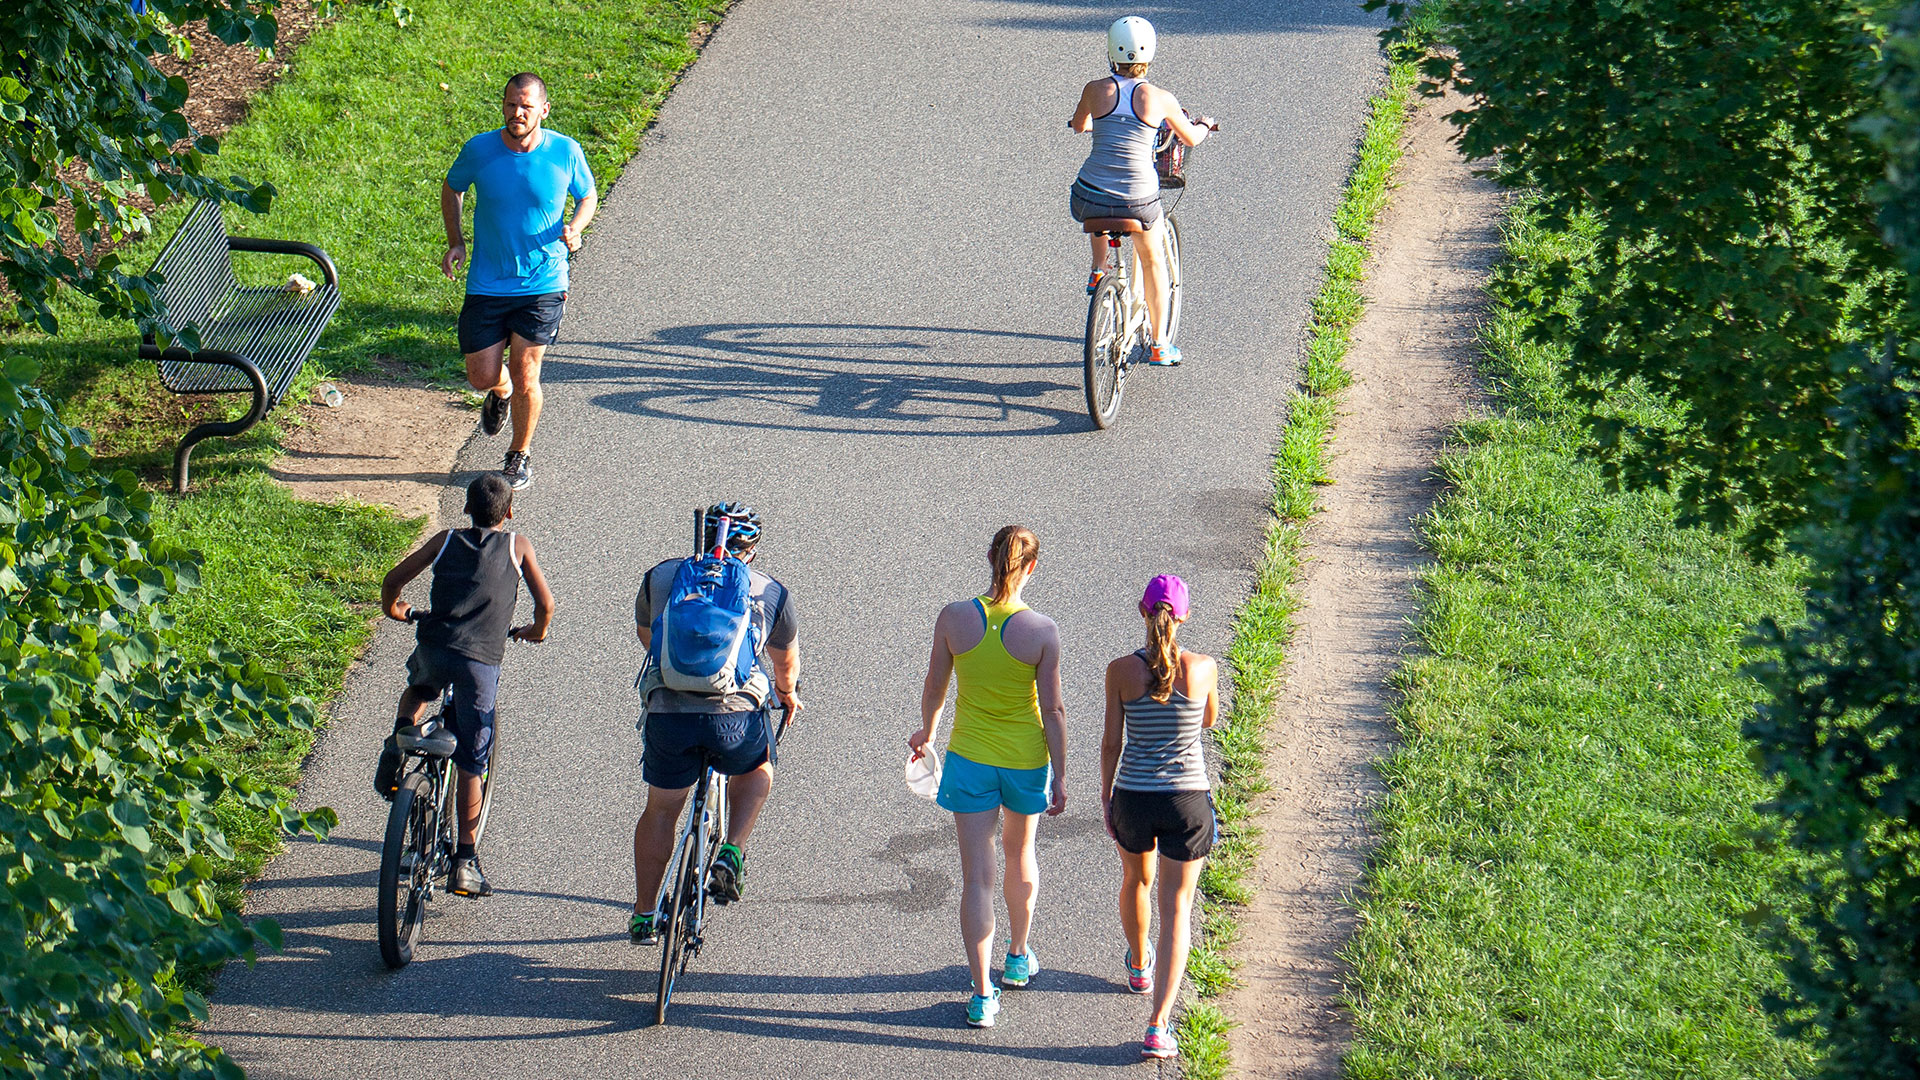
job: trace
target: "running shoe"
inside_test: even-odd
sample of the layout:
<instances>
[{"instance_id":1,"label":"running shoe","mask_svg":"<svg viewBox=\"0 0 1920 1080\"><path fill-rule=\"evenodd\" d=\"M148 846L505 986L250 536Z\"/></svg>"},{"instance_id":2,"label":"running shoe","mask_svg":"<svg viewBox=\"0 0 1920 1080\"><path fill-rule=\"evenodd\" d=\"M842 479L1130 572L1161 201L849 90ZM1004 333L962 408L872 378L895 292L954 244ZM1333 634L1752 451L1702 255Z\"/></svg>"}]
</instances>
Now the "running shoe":
<instances>
[{"instance_id":1,"label":"running shoe","mask_svg":"<svg viewBox=\"0 0 1920 1080\"><path fill-rule=\"evenodd\" d=\"M394 737L390 735L384 742L373 781L376 792L384 799L391 801L398 789L398 775L403 763L403 757Z\"/></svg>"},{"instance_id":2,"label":"running shoe","mask_svg":"<svg viewBox=\"0 0 1920 1080\"><path fill-rule=\"evenodd\" d=\"M711 873L709 892L722 904L740 900L742 896L744 871L744 854L738 846L725 842L718 849Z\"/></svg>"},{"instance_id":3,"label":"running shoe","mask_svg":"<svg viewBox=\"0 0 1920 1080\"><path fill-rule=\"evenodd\" d=\"M999 988L993 987L988 995L972 995L968 1003L967 1022L971 1027L984 1028L994 1026L1001 1007Z\"/></svg>"},{"instance_id":4,"label":"running shoe","mask_svg":"<svg viewBox=\"0 0 1920 1080\"><path fill-rule=\"evenodd\" d=\"M1091 272L1086 287L1086 292L1090 297L1097 289L1099 284L1104 278L1107 271L1103 269L1101 270L1095 270Z\"/></svg>"},{"instance_id":5,"label":"running shoe","mask_svg":"<svg viewBox=\"0 0 1920 1080\"><path fill-rule=\"evenodd\" d=\"M1030 949L1023 955L1010 953L1006 954L1001 981L1002 986L1014 988L1024 988L1040 970L1035 953Z\"/></svg>"},{"instance_id":6,"label":"running shoe","mask_svg":"<svg viewBox=\"0 0 1920 1080\"><path fill-rule=\"evenodd\" d=\"M656 945L659 939L658 912L649 912L632 915L629 926L631 942L636 945Z\"/></svg>"},{"instance_id":7,"label":"running shoe","mask_svg":"<svg viewBox=\"0 0 1920 1080\"><path fill-rule=\"evenodd\" d=\"M1170 1033L1158 1026L1148 1025L1146 1031L1141 1050L1142 1057L1146 1059L1170 1059L1178 1055L1178 1045L1176 1040Z\"/></svg>"},{"instance_id":8,"label":"running shoe","mask_svg":"<svg viewBox=\"0 0 1920 1080\"><path fill-rule=\"evenodd\" d=\"M490 436L498 434L508 414L510 401L489 389L481 412L481 424L483 432Z\"/></svg>"},{"instance_id":9,"label":"running shoe","mask_svg":"<svg viewBox=\"0 0 1920 1080\"><path fill-rule=\"evenodd\" d=\"M1127 974L1127 984L1130 991L1137 994L1147 994L1153 991L1152 969L1154 965L1154 952L1150 946L1145 963L1142 967L1134 967L1131 962L1133 958L1130 947L1126 952L1124 960Z\"/></svg>"},{"instance_id":10,"label":"running shoe","mask_svg":"<svg viewBox=\"0 0 1920 1080\"><path fill-rule=\"evenodd\" d=\"M491 895L491 888L483 873L477 855L464 858L455 858L449 873L448 889L452 894L473 898L485 897Z\"/></svg>"},{"instance_id":11,"label":"running shoe","mask_svg":"<svg viewBox=\"0 0 1920 1080\"><path fill-rule=\"evenodd\" d=\"M510 451L506 453L502 474L507 480L511 489L517 491L527 488L531 484L530 467L530 457L526 452Z\"/></svg>"},{"instance_id":12,"label":"running shoe","mask_svg":"<svg viewBox=\"0 0 1920 1080\"><path fill-rule=\"evenodd\" d=\"M1156 344L1152 347L1148 365L1165 367L1178 366L1182 363L1182 356L1178 347L1171 344Z\"/></svg>"}]
</instances>

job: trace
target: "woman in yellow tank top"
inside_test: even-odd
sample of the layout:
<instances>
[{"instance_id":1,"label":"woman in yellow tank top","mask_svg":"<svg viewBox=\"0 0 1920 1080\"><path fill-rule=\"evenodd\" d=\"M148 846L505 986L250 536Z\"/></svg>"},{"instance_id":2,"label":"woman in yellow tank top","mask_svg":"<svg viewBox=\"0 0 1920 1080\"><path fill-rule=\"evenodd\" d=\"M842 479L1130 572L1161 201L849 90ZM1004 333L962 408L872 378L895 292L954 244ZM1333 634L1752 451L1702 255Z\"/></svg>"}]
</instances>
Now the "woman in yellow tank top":
<instances>
[{"instance_id":1,"label":"woman in yellow tank top","mask_svg":"<svg viewBox=\"0 0 1920 1080\"><path fill-rule=\"evenodd\" d=\"M1001 982L1008 987L1026 987L1039 968L1028 939L1038 887L1034 843L1038 814L1058 815L1065 809L1065 743L1058 632L1053 621L1025 606L1020 594L1037 567L1039 541L1026 527L1010 525L996 533L989 554L994 583L988 595L947 605L938 617L922 699L923 726L907 740L915 758L929 752L952 677L959 675L953 725L936 802L954 813L963 869L961 928L973 984L967 1019L972 1026L991 1027L999 1010L999 991L990 978L990 953L995 937L993 891L997 874L993 838L1004 812L1002 842L1006 857L1004 892L1012 931Z\"/></svg>"}]
</instances>

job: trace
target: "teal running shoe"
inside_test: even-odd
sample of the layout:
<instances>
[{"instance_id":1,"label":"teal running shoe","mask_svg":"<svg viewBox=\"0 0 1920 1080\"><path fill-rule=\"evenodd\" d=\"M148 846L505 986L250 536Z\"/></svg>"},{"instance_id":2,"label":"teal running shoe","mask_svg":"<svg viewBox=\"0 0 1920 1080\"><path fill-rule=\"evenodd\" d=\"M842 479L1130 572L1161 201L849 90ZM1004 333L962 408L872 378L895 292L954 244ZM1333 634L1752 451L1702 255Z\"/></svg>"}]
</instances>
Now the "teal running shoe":
<instances>
[{"instance_id":1,"label":"teal running shoe","mask_svg":"<svg viewBox=\"0 0 1920 1080\"><path fill-rule=\"evenodd\" d=\"M1040 969L1035 953L1030 949L1023 956L1009 952L1006 956L1001 981L1002 986L1013 988L1025 988Z\"/></svg>"},{"instance_id":2,"label":"teal running shoe","mask_svg":"<svg viewBox=\"0 0 1920 1080\"><path fill-rule=\"evenodd\" d=\"M1142 1059L1168 1059L1178 1056L1178 1044L1175 1038L1163 1028L1150 1024L1146 1029L1141 1051Z\"/></svg>"},{"instance_id":3,"label":"teal running shoe","mask_svg":"<svg viewBox=\"0 0 1920 1080\"><path fill-rule=\"evenodd\" d=\"M988 995L971 995L968 1005L967 1021L970 1026L978 1028L985 1028L994 1026L1001 1007L999 988L993 987Z\"/></svg>"}]
</instances>

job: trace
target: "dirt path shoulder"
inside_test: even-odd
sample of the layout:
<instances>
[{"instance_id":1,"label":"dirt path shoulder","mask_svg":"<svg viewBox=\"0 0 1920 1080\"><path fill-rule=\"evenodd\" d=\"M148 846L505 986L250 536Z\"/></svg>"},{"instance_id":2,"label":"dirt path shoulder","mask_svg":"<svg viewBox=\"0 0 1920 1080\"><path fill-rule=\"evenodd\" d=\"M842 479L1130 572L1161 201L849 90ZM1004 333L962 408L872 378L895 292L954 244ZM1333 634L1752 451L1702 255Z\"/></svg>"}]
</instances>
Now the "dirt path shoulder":
<instances>
[{"instance_id":1,"label":"dirt path shoulder","mask_svg":"<svg viewBox=\"0 0 1920 1080\"><path fill-rule=\"evenodd\" d=\"M1369 814L1384 790L1371 764L1395 743L1387 682L1407 645L1419 573L1428 560L1412 526L1439 492L1432 468L1449 430L1474 407L1473 365L1486 273L1497 253L1502 202L1495 186L1474 174L1449 143L1453 129L1442 118L1461 103L1453 98L1424 104L1409 120L1396 189L1374 235L1365 314L1355 329L1346 362L1354 377L1336 429L1331 484L1307 536L1308 561L1300 585L1303 598L1268 766L1271 788L1258 812L1264 847L1254 875L1256 898L1242 917L1240 988L1229 996L1225 1010L1239 1025L1230 1036L1235 1072L1247 1077L1336 1078L1351 1030L1338 1004L1345 972L1337 956L1355 927L1347 896L1358 887L1371 841Z\"/></svg>"},{"instance_id":2,"label":"dirt path shoulder","mask_svg":"<svg viewBox=\"0 0 1920 1080\"><path fill-rule=\"evenodd\" d=\"M311 401L292 406L296 413L295 422L285 423L284 451L273 467L273 475L298 498L324 503L346 499L391 507L402 517L427 517L429 530L447 525L442 504L447 489L456 482L452 475L456 456L475 429L475 411L460 393L415 386L342 381L334 384L342 394L337 408Z\"/></svg>"}]
</instances>

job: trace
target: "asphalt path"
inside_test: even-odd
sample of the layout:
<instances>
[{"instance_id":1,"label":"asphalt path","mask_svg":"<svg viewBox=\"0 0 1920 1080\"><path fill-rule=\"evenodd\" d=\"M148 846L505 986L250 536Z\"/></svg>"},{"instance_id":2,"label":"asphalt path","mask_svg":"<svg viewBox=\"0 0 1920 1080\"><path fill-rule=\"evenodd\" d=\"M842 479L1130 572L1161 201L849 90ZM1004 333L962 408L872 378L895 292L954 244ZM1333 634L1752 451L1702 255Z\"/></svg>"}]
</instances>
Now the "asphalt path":
<instances>
[{"instance_id":1,"label":"asphalt path","mask_svg":"<svg viewBox=\"0 0 1920 1080\"><path fill-rule=\"evenodd\" d=\"M1383 77L1373 19L1348 2L1142 3L1162 35L1155 80L1225 122L1225 131L1194 154L1194 184L1180 210L1188 288L1181 369L1137 372L1117 431L1094 431L1084 415L1079 367L1087 244L1066 215L1066 189L1088 145L1064 126L1081 84L1104 70L1104 25L1125 10L1080 1L740 0L649 132L576 259L564 341L550 353L532 488L517 499L515 527L535 540L561 605L551 642L509 652L501 697L504 776L483 853L495 896L435 900L416 962L389 974L373 941L374 881L386 808L367 783L401 680L410 634L387 624L312 761L302 799L340 813L333 840L295 843L253 891L250 908L287 928L285 953L223 974L205 1033L258 1077L468 1076L939 1077L1091 1075L1136 1061L1147 1003L1124 992L1115 897L1119 874L1096 802L1103 664L1139 644L1138 592L1159 571L1187 577L1197 604L1185 643L1219 654L1251 582L1301 329L1368 96ZM651 1027L658 952L627 944L631 825L641 805L631 600L644 568L687 547L691 508L721 496L752 501L768 521L761 566L790 584L799 605L807 710L782 749L779 782L750 850L747 902L719 911L665 1028ZM952 818L908 793L900 776L937 609L985 589L987 540L1008 521L1033 526L1043 550L1027 599L1061 626L1069 736L1068 812L1039 825L1041 892L1033 944L1044 970L1028 991L1009 991L998 1028L967 1029ZM506 440L475 438L461 468L496 468Z\"/></svg>"}]
</instances>

